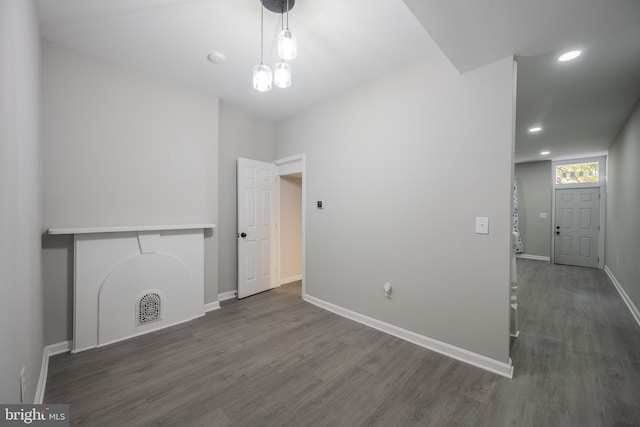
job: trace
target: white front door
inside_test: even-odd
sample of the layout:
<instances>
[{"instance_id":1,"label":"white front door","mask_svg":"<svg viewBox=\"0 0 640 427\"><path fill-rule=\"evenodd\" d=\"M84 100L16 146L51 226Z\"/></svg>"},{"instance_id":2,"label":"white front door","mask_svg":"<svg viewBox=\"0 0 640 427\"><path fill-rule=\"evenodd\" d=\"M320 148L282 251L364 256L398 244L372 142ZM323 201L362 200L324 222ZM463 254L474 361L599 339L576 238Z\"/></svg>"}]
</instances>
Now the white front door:
<instances>
[{"instance_id":1,"label":"white front door","mask_svg":"<svg viewBox=\"0 0 640 427\"><path fill-rule=\"evenodd\" d=\"M556 189L555 247L555 263L588 267L598 267L599 262L598 257L599 227L600 217L599 213L600 203L600 188L575 188L573 189Z\"/></svg>"},{"instance_id":2,"label":"white front door","mask_svg":"<svg viewBox=\"0 0 640 427\"><path fill-rule=\"evenodd\" d=\"M273 164L238 157L237 167L238 237L238 298L242 298L276 287L276 221L279 204L278 199L279 191L278 182L278 167Z\"/></svg>"}]
</instances>

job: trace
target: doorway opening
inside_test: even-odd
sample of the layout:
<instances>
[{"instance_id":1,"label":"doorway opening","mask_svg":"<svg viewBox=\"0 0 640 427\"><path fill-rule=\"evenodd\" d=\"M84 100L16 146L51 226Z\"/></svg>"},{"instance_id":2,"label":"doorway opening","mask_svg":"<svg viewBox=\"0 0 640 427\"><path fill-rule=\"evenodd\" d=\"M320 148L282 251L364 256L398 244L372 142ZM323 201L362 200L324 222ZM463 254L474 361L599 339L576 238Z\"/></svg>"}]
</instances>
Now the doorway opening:
<instances>
[{"instance_id":1,"label":"doorway opening","mask_svg":"<svg viewBox=\"0 0 640 427\"><path fill-rule=\"evenodd\" d=\"M301 282L301 295L305 296L305 282L304 278L305 266L305 207L306 203L305 166L306 158L304 153L275 161L274 163L278 166L280 181L279 221L277 257L277 272L278 286Z\"/></svg>"},{"instance_id":2,"label":"doorway opening","mask_svg":"<svg viewBox=\"0 0 640 427\"><path fill-rule=\"evenodd\" d=\"M304 177L305 155L301 154L269 163L245 158L238 158L237 180L238 220L238 271L237 298L241 299L289 283L301 281L301 294L305 296L305 282L304 278L305 266L305 181Z\"/></svg>"},{"instance_id":3,"label":"doorway opening","mask_svg":"<svg viewBox=\"0 0 640 427\"><path fill-rule=\"evenodd\" d=\"M302 279L302 173L294 173L280 176L280 223L278 240L279 244L278 253L278 272L277 277L279 286L301 281Z\"/></svg>"},{"instance_id":4,"label":"doorway opening","mask_svg":"<svg viewBox=\"0 0 640 427\"><path fill-rule=\"evenodd\" d=\"M552 162L552 179L554 191L552 202L553 221L551 254L553 263L604 269L605 216L606 192L606 156L571 159Z\"/></svg>"}]
</instances>

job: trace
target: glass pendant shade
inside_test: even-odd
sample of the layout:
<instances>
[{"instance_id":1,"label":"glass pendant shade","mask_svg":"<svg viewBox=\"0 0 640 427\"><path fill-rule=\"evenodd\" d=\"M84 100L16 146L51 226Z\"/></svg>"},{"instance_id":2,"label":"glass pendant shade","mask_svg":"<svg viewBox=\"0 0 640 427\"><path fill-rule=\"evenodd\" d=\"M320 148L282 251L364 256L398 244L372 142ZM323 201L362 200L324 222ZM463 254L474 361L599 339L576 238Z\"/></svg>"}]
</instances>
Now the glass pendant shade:
<instances>
[{"instance_id":1,"label":"glass pendant shade","mask_svg":"<svg viewBox=\"0 0 640 427\"><path fill-rule=\"evenodd\" d=\"M296 58L297 54L297 43L296 39L293 34L289 29L287 29L280 32L278 39L278 52L281 59L287 60L291 60Z\"/></svg>"},{"instance_id":2,"label":"glass pendant shade","mask_svg":"<svg viewBox=\"0 0 640 427\"><path fill-rule=\"evenodd\" d=\"M277 87L282 88L287 88L291 86L291 68L290 64L284 62L280 62L275 65L274 70L274 82Z\"/></svg>"},{"instance_id":3,"label":"glass pendant shade","mask_svg":"<svg viewBox=\"0 0 640 427\"><path fill-rule=\"evenodd\" d=\"M261 92L267 92L271 90L272 86L272 71L268 66L261 63L261 64L254 66L253 71L253 88Z\"/></svg>"}]
</instances>

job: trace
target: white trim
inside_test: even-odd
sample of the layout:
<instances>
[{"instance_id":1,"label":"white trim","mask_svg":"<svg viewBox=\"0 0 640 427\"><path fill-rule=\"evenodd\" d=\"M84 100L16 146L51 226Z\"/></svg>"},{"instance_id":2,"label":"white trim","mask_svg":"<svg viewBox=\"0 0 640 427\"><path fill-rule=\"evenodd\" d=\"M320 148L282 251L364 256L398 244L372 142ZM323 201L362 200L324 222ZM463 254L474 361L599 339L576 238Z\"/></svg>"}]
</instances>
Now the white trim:
<instances>
[{"instance_id":1,"label":"white trim","mask_svg":"<svg viewBox=\"0 0 640 427\"><path fill-rule=\"evenodd\" d=\"M46 346L43 349L41 368L34 399L34 404L42 404L43 402L45 392L48 373L49 359L50 357L55 355L69 352L72 347L72 341L66 341Z\"/></svg>"},{"instance_id":2,"label":"white trim","mask_svg":"<svg viewBox=\"0 0 640 427\"><path fill-rule=\"evenodd\" d=\"M516 254L516 258L528 259L533 260L545 261L550 262L550 257L546 256L533 255L527 254Z\"/></svg>"},{"instance_id":3,"label":"white trim","mask_svg":"<svg viewBox=\"0 0 640 427\"><path fill-rule=\"evenodd\" d=\"M125 336L120 338L95 345L85 347L81 348L72 348L71 352L75 354L81 352L92 349L97 348L101 348L107 346L146 334L152 332L158 331L164 329L194 320L201 317L205 315L204 313L198 315L188 319L179 320L179 321L164 325L160 327Z\"/></svg>"},{"instance_id":4,"label":"white trim","mask_svg":"<svg viewBox=\"0 0 640 427\"><path fill-rule=\"evenodd\" d=\"M279 175L284 175L298 173L304 173L305 154L294 155L272 162L279 167Z\"/></svg>"},{"instance_id":5,"label":"white trim","mask_svg":"<svg viewBox=\"0 0 640 427\"><path fill-rule=\"evenodd\" d=\"M104 233L125 232L148 231L188 230L191 229L215 229L217 224L205 223L200 224L184 224L162 225L136 226L122 226L100 227L84 227L66 228L62 227L58 228L48 228L48 234L53 235L76 234L87 234Z\"/></svg>"},{"instance_id":6,"label":"white trim","mask_svg":"<svg viewBox=\"0 0 640 427\"><path fill-rule=\"evenodd\" d=\"M230 291L218 294L218 302L224 301L226 300L233 299L237 298L237 292L235 289L234 291Z\"/></svg>"},{"instance_id":7,"label":"white trim","mask_svg":"<svg viewBox=\"0 0 640 427\"><path fill-rule=\"evenodd\" d=\"M412 343L455 359L508 378L513 378L513 366L510 358L508 363L504 363L473 352L427 337L367 316L361 314L305 294L303 294L303 300L315 305L326 310L373 328Z\"/></svg>"},{"instance_id":8,"label":"white trim","mask_svg":"<svg viewBox=\"0 0 640 427\"><path fill-rule=\"evenodd\" d=\"M622 286L615 277L613 273L607 265L603 268L605 272L611 280L618 292L630 311L635 320L640 327L640 312L626 292Z\"/></svg>"},{"instance_id":9,"label":"white trim","mask_svg":"<svg viewBox=\"0 0 640 427\"><path fill-rule=\"evenodd\" d=\"M209 303L204 304L204 311L205 313L210 312L216 310L220 308L219 299L218 301L214 301Z\"/></svg>"},{"instance_id":10,"label":"white trim","mask_svg":"<svg viewBox=\"0 0 640 427\"><path fill-rule=\"evenodd\" d=\"M280 279L279 286L281 286L290 283L303 280L302 279L302 274L298 275L292 276L286 278Z\"/></svg>"}]
</instances>

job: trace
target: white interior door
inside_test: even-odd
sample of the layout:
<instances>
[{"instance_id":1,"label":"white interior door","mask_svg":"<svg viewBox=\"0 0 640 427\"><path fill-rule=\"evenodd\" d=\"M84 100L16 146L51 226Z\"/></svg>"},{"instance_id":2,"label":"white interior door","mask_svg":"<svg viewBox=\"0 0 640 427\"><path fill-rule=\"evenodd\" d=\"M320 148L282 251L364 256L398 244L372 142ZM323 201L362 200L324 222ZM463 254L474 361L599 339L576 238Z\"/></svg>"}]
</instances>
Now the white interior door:
<instances>
[{"instance_id":1,"label":"white interior door","mask_svg":"<svg viewBox=\"0 0 640 427\"><path fill-rule=\"evenodd\" d=\"M589 267L598 267L598 252L600 211L600 188L577 188L572 189L556 189L555 247L555 263Z\"/></svg>"},{"instance_id":2,"label":"white interior door","mask_svg":"<svg viewBox=\"0 0 640 427\"><path fill-rule=\"evenodd\" d=\"M237 167L238 231L238 298L243 298L276 287L276 233L279 203L278 198L278 167L273 164L238 157Z\"/></svg>"}]
</instances>

